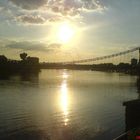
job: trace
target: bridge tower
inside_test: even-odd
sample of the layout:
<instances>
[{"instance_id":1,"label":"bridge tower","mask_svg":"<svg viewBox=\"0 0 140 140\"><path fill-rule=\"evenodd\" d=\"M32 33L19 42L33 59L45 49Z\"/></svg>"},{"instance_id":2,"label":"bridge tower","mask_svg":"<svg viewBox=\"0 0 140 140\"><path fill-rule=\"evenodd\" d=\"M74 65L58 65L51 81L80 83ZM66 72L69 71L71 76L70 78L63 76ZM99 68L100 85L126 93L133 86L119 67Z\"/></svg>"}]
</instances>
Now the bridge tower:
<instances>
[{"instance_id":1,"label":"bridge tower","mask_svg":"<svg viewBox=\"0 0 140 140\"><path fill-rule=\"evenodd\" d=\"M140 47L139 50L139 56L138 69L138 74L140 78Z\"/></svg>"},{"instance_id":2,"label":"bridge tower","mask_svg":"<svg viewBox=\"0 0 140 140\"><path fill-rule=\"evenodd\" d=\"M140 65L140 47L139 50L139 62L138 62Z\"/></svg>"}]
</instances>

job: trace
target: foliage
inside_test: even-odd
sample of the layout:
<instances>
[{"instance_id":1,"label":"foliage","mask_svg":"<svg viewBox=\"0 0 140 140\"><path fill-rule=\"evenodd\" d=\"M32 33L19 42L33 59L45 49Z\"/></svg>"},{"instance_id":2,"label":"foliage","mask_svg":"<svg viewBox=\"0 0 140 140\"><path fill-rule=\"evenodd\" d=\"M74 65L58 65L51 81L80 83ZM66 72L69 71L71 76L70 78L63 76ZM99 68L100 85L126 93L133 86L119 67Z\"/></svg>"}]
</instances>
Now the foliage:
<instances>
[{"instance_id":1,"label":"foliage","mask_svg":"<svg viewBox=\"0 0 140 140\"><path fill-rule=\"evenodd\" d=\"M27 53L22 53L21 52L20 57L23 61L25 61L27 57Z\"/></svg>"}]
</instances>

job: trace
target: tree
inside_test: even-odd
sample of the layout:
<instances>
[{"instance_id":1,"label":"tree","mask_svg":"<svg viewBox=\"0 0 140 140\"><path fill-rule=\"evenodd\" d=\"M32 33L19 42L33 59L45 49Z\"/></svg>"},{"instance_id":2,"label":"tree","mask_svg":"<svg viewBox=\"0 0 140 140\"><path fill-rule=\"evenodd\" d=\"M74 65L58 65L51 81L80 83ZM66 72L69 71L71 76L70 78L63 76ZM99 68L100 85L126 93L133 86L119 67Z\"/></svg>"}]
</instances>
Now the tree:
<instances>
[{"instance_id":1,"label":"tree","mask_svg":"<svg viewBox=\"0 0 140 140\"><path fill-rule=\"evenodd\" d=\"M20 57L23 61L25 61L27 57L27 53L22 53L21 52Z\"/></svg>"}]
</instances>

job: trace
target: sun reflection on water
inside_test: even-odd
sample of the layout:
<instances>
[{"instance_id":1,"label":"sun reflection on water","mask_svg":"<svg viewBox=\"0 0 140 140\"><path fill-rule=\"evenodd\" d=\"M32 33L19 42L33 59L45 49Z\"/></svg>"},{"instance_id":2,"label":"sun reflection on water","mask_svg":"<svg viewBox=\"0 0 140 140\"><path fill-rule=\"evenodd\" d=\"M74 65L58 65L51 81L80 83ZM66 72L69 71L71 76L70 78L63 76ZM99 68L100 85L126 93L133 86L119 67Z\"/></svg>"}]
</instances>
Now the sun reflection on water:
<instances>
[{"instance_id":1,"label":"sun reflection on water","mask_svg":"<svg viewBox=\"0 0 140 140\"><path fill-rule=\"evenodd\" d=\"M68 92L67 81L68 75L65 71L62 76L63 80L61 86L61 96L60 96L61 98L60 102L61 104L61 108L63 112L64 121L63 119L64 122L64 125L68 125L69 120L68 117L69 113L68 109L69 105L69 97Z\"/></svg>"}]
</instances>

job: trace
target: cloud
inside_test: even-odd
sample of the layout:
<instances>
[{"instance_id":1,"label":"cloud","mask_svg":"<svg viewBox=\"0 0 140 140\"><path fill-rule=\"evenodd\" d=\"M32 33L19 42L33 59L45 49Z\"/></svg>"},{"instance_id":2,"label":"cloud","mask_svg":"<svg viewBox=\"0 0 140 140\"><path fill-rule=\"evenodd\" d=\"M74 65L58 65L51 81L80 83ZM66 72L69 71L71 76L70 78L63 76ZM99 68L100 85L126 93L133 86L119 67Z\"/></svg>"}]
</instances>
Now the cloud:
<instances>
[{"instance_id":1,"label":"cloud","mask_svg":"<svg viewBox=\"0 0 140 140\"><path fill-rule=\"evenodd\" d=\"M9 23L16 24L19 22L22 24L39 25L47 24L51 22L58 22L66 20L70 21L70 20L74 21L79 22L79 16L81 21L82 18L83 20L84 14L82 13L88 13L89 11L93 12L95 11L99 11L104 9L104 5L100 2L98 2L103 0L100 0L54 0L3 0L1 1L0 2L0 18L2 22L7 22L9 25Z\"/></svg>"},{"instance_id":2,"label":"cloud","mask_svg":"<svg viewBox=\"0 0 140 140\"><path fill-rule=\"evenodd\" d=\"M4 8L5 7L1 7L0 5L0 12L2 12Z\"/></svg>"},{"instance_id":3,"label":"cloud","mask_svg":"<svg viewBox=\"0 0 140 140\"><path fill-rule=\"evenodd\" d=\"M57 49L61 47L63 45L56 43L51 43L53 44L49 44L48 47L48 48Z\"/></svg>"},{"instance_id":4,"label":"cloud","mask_svg":"<svg viewBox=\"0 0 140 140\"><path fill-rule=\"evenodd\" d=\"M6 44L5 47L8 48L13 49L17 49L25 51L35 51L46 52L50 52L58 50L61 46L61 44L54 43L50 44L40 43L42 42L30 41L18 41L20 42L14 41L8 41L10 42Z\"/></svg>"},{"instance_id":5,"label":"cloud","mask_svg":"<svg viewBox=\"0 0 140 140\"><path fill-rule=\"evenodd\" d=\"M8 0L10 1L17 6L23 8L21 9L31 10L35 10L39 8L45 11L50 9L52 11L55 13L61 13L63 15L68 15L73 16L79 14L80 11L85 10L96 10L100 9L100 10L104 8L103 4L102 6L101 3L97 0Z\"/></svg>"},{"instance_id":6,"label":"cloud","mask_svg":"<svg viewBox=\"0 0 140 140\"><path fill-rule=\"evenodd\" d=\"M48 18L48 20L46 21L51 22L58 22L63 20L63 17L61 16L56 16Z\"/></svg>"},{"instance_id":7,"label":"cloud","mask_svg":"<svg viewBox=\"0 0 140 140\"><path fill-rule=\"evenodd\" d=\"M18 6L24 9L31 10L36 9L43 6L47 3L47 0L8 0L10 1L17 6Z\"/></svg>"},{"instance_id":8,"label":"cloud","mask_svg":"<svg viewBox=\"0 0 140 140\"><path fill-rule=\"evenodd\" d=\"M94 0L60 0L56 1L54 0L50 0L47 5L51 10L57 13L59 12L60 13L63 15L69 15L73 16L78 14L81 12L79 11L88 10L99 10L104 9L104 6L99 3L101 2Z\"/></svg>"},{"instance_id":9,"label":"cloud","mask_svg":"<svg viewBox=\"0 0 140 140\"><path fill-rule=\"evenodd\" d=\"M3 2L0 2L0 4L2 3L0 10L1 11L3 11L0 14L2 21L6 22L5 21L7 20L9 24L10 23L16 24L18 22L25 24L29 24L40 25L51 22L58 22L66 20L78 21L79 23L79 16L81 21L81 19L83 19L84 15L83 17L84 13L90 14L89 13L89 11L92 12L104 10L105 8L104 4L100 4L102 0L4 0L6 1L3 0Z\"/></svg>"},{"instance_id":10,"label":"cloud","mask_svg":"<svg viewBox=\"0 0 140 140\"><path fill-rule=\"evenodd\" d=\"M30 15L23 15L16 18L16 19L21 22L29 24L44 24L46 22L45 18L41 17L40 15L36 16Z\"/></svg>"}]
</instances>

